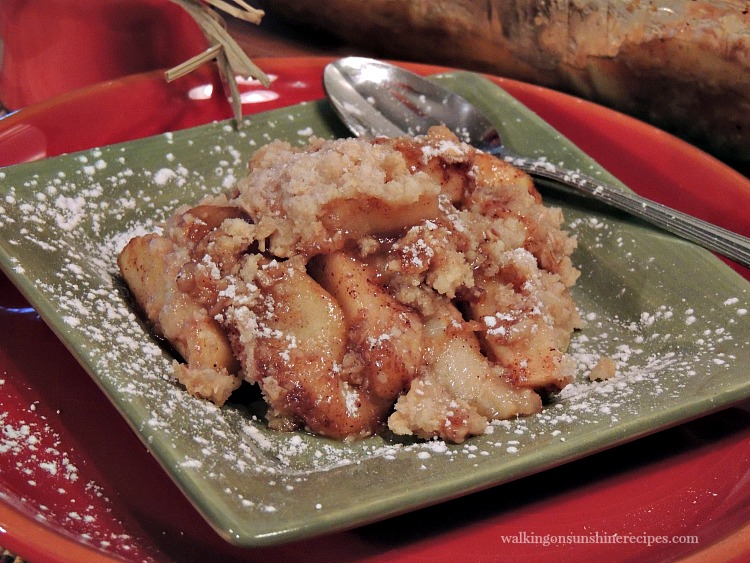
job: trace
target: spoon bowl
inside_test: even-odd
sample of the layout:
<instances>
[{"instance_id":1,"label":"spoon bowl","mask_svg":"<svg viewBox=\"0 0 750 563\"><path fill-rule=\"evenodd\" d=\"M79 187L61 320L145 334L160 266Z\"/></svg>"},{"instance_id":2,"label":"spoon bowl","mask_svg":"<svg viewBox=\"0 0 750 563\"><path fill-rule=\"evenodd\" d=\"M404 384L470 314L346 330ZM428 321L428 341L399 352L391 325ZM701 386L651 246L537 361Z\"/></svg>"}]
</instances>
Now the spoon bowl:
<instances>
[{"instance_id":1,"label":"spoon bowl","mask_svg":"<svg viewBox=\"0 0 750 563\"><path fill-rule=\"evenodd\" d=\"M324 70L324 88L337 114L354 135L393 137L424 134L433 125L444 125L454 132L459 139L483 151L502 158L537 179L544 180L546 185L561 187L592 198L632 215L729 258L746 267L750 267L750 239L640 196L631 191L618 188L576 171L553 164L546 159L534 159L511 153L504 144L495 126L483 112L464 98L423 77L386 62L362 57L347 57L330 63Z\"/></svg>"},{"instance_id":2,"label":"spoon bowl","mask_svg":"<svg viewBox=\"0 0 750 563\"><path fill-rule=\"evenodd\" d=\"M414 135L425 134L431 126L446 125L463 141L487 152L498 154L505 150L498 132L490 120L475 106L462 97L418 75L382 61L358 57L347 57L327 66L324 72L324 87L339 116L355 135L385 136ZM384 121L374 121L370 107L382 115Z\"/></svg>"}]
</instances>

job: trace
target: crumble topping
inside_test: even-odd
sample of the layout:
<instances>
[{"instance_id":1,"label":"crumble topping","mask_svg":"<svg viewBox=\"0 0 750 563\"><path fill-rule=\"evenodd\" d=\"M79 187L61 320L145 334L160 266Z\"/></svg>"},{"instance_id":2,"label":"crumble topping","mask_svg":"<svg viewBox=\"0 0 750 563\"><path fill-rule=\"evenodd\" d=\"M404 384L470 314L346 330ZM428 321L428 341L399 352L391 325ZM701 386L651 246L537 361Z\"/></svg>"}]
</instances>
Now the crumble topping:
<instances>
[{"instance_id":1,"label":"crumble topping","mask_svg":"<svg viewBox=\"0 0 750 563\"><path fill-rule=\"evenodd\" d=\"M259 386L267 403L269 425L280 430L299 429L340 439L363 437L387 428L397 434L459 442L485 431L489 422L539 412L544 398L563 389L572 379L574 364L565 353L572 333L582 322L568 291L579 275L569 259L576 241L561 230L562 212L545 207L529 176L512 166L462 143L446 129L438 126L423 136L396 139L312 141L302 149L276 140L257 151L251 159L249 174L228 192L179 209L164 225L163 233L133 238L120 255L119 266L136 300L158 333L171 343L185 362L175 362L175 375L190 393L222 405L243 383Z\"/></svg>"}]
</instances>

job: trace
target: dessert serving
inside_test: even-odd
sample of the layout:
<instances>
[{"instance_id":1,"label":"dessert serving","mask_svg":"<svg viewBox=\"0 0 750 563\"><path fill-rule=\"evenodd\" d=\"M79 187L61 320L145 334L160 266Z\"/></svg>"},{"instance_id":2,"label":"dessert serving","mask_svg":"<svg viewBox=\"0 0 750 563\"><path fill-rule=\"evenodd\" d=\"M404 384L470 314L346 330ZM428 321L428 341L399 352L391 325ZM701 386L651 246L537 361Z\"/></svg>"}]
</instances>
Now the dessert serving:
<instances>
[{"instance_id":1,"label":"dessert serving","mask_svg":"<svg viewBox=\"0 0 750 563\"><path fill-rule=\"evenodd\" d=\"M169 342L182 359L174 361L174 375L190 394L223 405L242 384L258 385L268 406L268 426L280 430L301 429L338 439L357 439L387 429L396 434L461 442L469 436L483 433L490 421L537 413L546 397L571 382L574 364L565 354L571 334L582 323L568 290L579 275L569 259L576 242L562 230L562 212L544 206L529 176L509 164L467 146L446 129L438 126L422 137L328 140L314 139L303 149L278 140L258 150L251 159L249 173L229 192L177 210L159 232L131 239L118 258L119 267L135 301L157 334Z\"/></svg>"}]
</instances>

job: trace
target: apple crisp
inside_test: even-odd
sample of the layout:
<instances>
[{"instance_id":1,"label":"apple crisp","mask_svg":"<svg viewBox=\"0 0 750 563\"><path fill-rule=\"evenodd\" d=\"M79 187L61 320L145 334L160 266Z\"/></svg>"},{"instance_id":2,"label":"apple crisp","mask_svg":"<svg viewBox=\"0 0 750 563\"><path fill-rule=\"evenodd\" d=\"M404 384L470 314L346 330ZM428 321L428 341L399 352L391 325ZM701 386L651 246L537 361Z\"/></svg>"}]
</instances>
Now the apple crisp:
<instances>
[{"instance_id":1,"label":"apple crisp","mask_svg":"<svg viewBox=\"0 0 750 563\"><path fill-rule=\"evenodd\" d=\"M489 421L539 412L543 399L571 382L574 364L565 354L571 334L581 322L569 290L579 275L569 259L576 242L562 230L562 211L545 207L529 176L500 160L462 143L445 128L437 127L420 137L324 140L312 138L304 149L277 140L258 150L251 159L248 174L229 192L177 210L160 232L132 239L118 258L120 270L134 298L158 336L165 338L182 357L174 362L174 377L193 395L222 405L243 382L258 386L268 406L268 426L281 430L301 429L339 439L352 439L389 429L391 433L458 442L485 431Z\"/></svg>"}]
</instances>

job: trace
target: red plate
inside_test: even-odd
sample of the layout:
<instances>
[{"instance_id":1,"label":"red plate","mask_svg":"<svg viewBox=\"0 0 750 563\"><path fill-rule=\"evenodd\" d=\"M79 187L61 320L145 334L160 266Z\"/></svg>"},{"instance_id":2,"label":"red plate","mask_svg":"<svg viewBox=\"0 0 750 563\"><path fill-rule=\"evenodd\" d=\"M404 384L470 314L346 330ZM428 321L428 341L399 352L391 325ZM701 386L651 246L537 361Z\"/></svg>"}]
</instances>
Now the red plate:
<instances>
[{"instance_id":1,"label":"red plate","mask_svg":"<svg viewBox=\"0 0 750 563\"><path fill-rule=\"evenodd\" d=\"M703 560L750 556L750 402L618 448L543 473L427 509L347 532L273 548L245 550L226 544L197 514L104 396L4 276L0 277L0 499L0 544L30 560L242 560L327 561L335 559L380 561L601 560L668 561L691 554ZM689 145L633 119L559 93L509 80L494 79L638 192L750 236L750 181ZM206 69L168 85L159 72L136 75L82 89L27 108L0 120L0 166L179 129L230 117L230 108L211 68ZM324 97L320 78L326 59L299 58L256 61L276 79L268 90L251 83L243 86L248 114ZM405 65L421 73L439 72L437 66ZM750 271L736 267L748 279Z\"/></svg>"},{"instance_id":2,"label":"red plate","mask_svg":"<svg viewBox=\"0 0 750 563\"><path fill-rule=\"evenodd\" d=\"M195 21L177 4L162 0L27 0L2 0L0 11L0 99L7 109L18 109L93 84L159 68L172 67L187 60L207 47L207 41Z\"/></svg>"}]
</instances>

